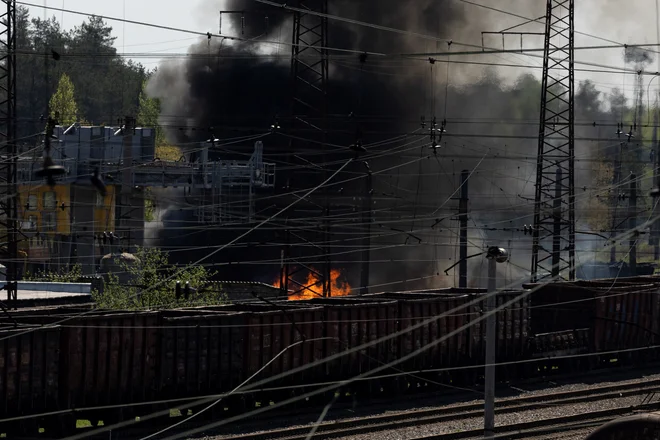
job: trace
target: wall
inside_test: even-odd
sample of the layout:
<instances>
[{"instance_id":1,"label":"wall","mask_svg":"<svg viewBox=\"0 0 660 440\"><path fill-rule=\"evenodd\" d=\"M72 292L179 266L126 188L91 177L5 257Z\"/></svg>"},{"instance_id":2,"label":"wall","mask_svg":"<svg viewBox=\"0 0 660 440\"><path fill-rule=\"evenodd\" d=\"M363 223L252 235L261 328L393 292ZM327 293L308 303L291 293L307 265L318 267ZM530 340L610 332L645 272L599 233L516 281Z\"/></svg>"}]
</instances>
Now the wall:
<instances>
[{"instance_id":1,"label":"wall","mask_svg":"<svg viewBox=\"0 0 660 440\"><path fill-rule=\"evenodd\" d=\"M37 186L23 185L19 185L19 203L18 208L19 220L22 230L37 231L51 235L60 234L66 235L70 234L70 212L69 208L71 204L70 199L70 185L58 185L53 188L43 185ZM46 230L46 215L51 213L55 216L56 226L53 230ZM36 221L34 223L30 222L31 217ZM46 206L46 197L50 206ZM65 209L60 209L64 203Z\"/></svg>"}]
</instances>

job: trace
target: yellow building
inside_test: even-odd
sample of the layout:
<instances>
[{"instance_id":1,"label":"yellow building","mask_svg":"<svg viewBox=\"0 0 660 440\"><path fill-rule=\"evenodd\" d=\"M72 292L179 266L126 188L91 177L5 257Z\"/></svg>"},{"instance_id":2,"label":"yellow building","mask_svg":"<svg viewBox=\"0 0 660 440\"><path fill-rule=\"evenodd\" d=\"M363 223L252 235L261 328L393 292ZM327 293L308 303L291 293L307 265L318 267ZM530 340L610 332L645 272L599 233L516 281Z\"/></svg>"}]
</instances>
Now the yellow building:
<instances>
[{"instance_id":1,"label":"yellow building","mask_svg":"<svg viewBox=\"0 0 660 440\"><path fill-rule=\"evenodd\" d=\"M18 215L19 231L19 249L24 250L31 261L42 261L57 256L63 260L62 251L73 243L71 235L73 230L78 234L83 231L90 236L97 235L105 231L113 231L115 226L115 186L107 186L107 195L104 197L96 193L96 199L75 200L74 186L70 184L56 186L52 188L46 185L19 185ZM75 215L92 220L77 219Z\"/></svg>"}]
</instances>

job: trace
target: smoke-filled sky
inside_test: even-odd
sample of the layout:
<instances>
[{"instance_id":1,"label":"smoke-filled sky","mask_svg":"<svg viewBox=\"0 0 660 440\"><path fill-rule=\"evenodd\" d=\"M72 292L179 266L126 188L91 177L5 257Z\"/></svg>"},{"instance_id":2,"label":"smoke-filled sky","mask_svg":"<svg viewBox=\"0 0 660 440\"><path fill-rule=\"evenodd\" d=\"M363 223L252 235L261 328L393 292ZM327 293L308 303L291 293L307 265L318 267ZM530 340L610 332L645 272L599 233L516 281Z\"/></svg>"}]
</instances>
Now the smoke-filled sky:
<instances>
[{"instance_id":1,"label":"smoke-filled sky","mask_svg":"<svg viewBox=\"0 0 660 440\"><path fill-rule=\"evenodd\" d=\"M449 79L452 87L445 89L447 77L446 64L439 64L431 70L427 61L397 60L380 62L377 56L367 62L364 75L357 60L357 53L331 64L327 113L337 116L330 143L345 145L353 141L350 120L341 120L341 115L369 115L373 121L361 123L366 142L377 142L394 136L386 130L408 132L417 128L419 115L445 115L450 119L470 118L476 120L537 119L538 91L515 84L521 75L539 70L509 68L494 70L482 65L452 64ZM149 92L161 100L166 125L180 128L170 133L172 141L184 142L199 140L208 133L181 132L181 127L222 127L262 132L277 114L287 114L290 100L288 50L271 44L203 40L191 46L192 59L165 61L149 84ZM468 124L449 128L455 137L448 142L439 161L431 160L401 169L401 175L375 179L380 194L394 193L404 201L389 221L397 222L405 217L397 229L429 228L430 220L419 222L414 219L439 212L440 201L450 197L461 169L488 171L488 175L475 175L470 184L474 219L483 224L515 227L530 219L529 204L523 201L533 196L533 162L512 159L505 156L533 156L536 149L534 127ZM519 23L520 19L486 10L456 0L403 2L399 0L380 0L376 11L369 0L335 0L330 2L332 14L454 41L451 51L475 50L459 43L479 44L482 30L501 30ZM331 21L328 46L380 53L403 53L447 50L447 43ZM403 277L421 276L430 273L428 261L454 259L451 230L439 235L436 250L431 246L380 252L387 259L403 258L410 262ZM270 14L268 28L258 14L246 15L244 37L259 40L289 41L289 17ZM534 57L525 57L517 54L474 56L469 61L517 63L539 66L541 53ZM497 2L496 6L528 17L541 17L544 2L521 4L510 0ZM470 141L469 134L499 134L508 128L529 138L502 145L503 141L492 138L478 142ZM372 162L373 169L380 170L424 153L423 147L417 146L413 152ZM593 62L623 66L623 50L617 50L610 59L599 55ZM225 5L230 9L263 8L257 2L246 0L232 0ZM473 237L476 247L505 237L496 233ZM499 149L506 160L502 162L490 157L481 163L479 157L486 156L489 148ZM646 62L646 54L631 51L627 58L634 65ZM399 272L381 270L382 281L403 278ZM524 252L512 256L523 265L529 264L528 245ZM228 19L223 22L223 32L242 32L235 26ZM523 42L525 47L537 47L542 43L539 36ZM587 171L577 176L578 184L589 185L589 175ZM505 49L514 49L520 40L506 39ZM267 143L269 155L279 142L270 138ZM613 81L627 83L620 73L606 79ZM584 157L588 145L578 145L578 153ZM495 37L487 46L498 46L502 41ZM523 29L539 31L543 27L527 25ZM577 45L591 44L582 36ZM461 157L471 148L473 158ZM296 146L296 154L310 154ZM360 187L348 188L359 195ZM535 95L527 101L521 94ZM533 103L524 113L523 106ZM629 78L626 88L634 85ZM591 11L590 18L600 11Z\"/></svg>"},{"instance_id":2,"label":"smoke-filled sky","mask_svg":"<svg viewBox=\"0 0 660 440\"><path fill-rule=\"evenodd\" d=\"M140 0L136 2L95 0L49 0L45 3L50 6L139 21L205 32L217 32L219 25L219 10L230 8L230 0L200 0L183 3L172 0ZM652 43L657 41L655 0L582 0L576 2L577 30L621 43ZM194 38L188 35L166 30L116 22L111 22L115 29L116 45L120 52L135 53L185 53ZM496 31L520 23L520 19L463 3L459 0L444 0L436 3L453 4L467 19L470 25L455 28L449 37L457 41L480 43L482 31ZM545 0L479 0L475 2L534 18L544 15ZM612 65L622 65L622 49L615 50L581 51L575 56L578 61L589 61ZM598 75L591 73L577 72L576 79L596 78L599 87L605 91L613 87L623 87L632 90L632 81L623 82L621 75ZM390 17L386 15L369 17L370 22L425 33L418 29L411 29L406 19L399 16ZM47 15L53 15L63 23L64 28L70 28L81 23L85 17L61 12L49 11ZM577 34L576 41L577 46L609 44L604 41ZM433 26L444 27L443 17L426 16L424 21L430 26L425 31L432 33ZM500 59L511 61L539 64L537 60L517 55L503 55ZM424 14L424 0L411 0L408 9L418 14ZM434 43L422 40L415 40L412 47L420 51L434 49ZM161 61L152 57L144 58L134 55L135 59L150 67L156 67ZM512 48L519 47L519 40L514 36L505 43ZM32 15L42 17L44 13L42 8L30 7ZM528 38L527 47L538 47L542 41ZM490 44L499 47L502 43L498 37L491 37ZM542 31L541 25L522 28L526 30ZM379 10L384 10L381 2L373 1ZM244 0L244 4L257 3L253 0ZM655 72L659 68L647 67ZM227 28L222 31L232 31Z\"/></svg>"},{"instance_id":3,"label":"smoke-filled sky","mask_svg":"<svg viewBox=\"0 0 660 440\"><path fill-rule=\"evenodd\" d=\"M176 59L158 63L159 72L150 84L150 93L162 99L164 114L176 116L166 121L169 125L207 127L217 124L267 128L275 114L287 114L289 74L286 54L291 51L286 45L240 44L203 38L191 39L188 35L142 27L112 23L118 36L117 47L120 52L162 52L209 54L192 60ZM446 114L441 102L449 102L451 112L447 118L503 118L518 110L515 89L516 80L525 73L540 74L539 69L501 68L495 74L482 66L451 64L450 92L443 91L446 80L446 64L438 64L434 69L435 81L430 80L428 63L404 61L381 64L367 75L361 75L357 58L331 64L331 114L395 115L400 120L386 124L378 121L371 129L384 127L409 131L420 115ZM471 182L471 192L480 196L479 211L497 210L483 218L473 215L480 224L517 215L526 219L529 209L515 196L532 197L531 170L534 164L489 159L480 165L479 159L489 147L499 149L504 154L534 155L533 126L530 140L501 145L500 141L478 143L454 138L440 165L432 160L401 170L401 176L379 179L381 193L396 192L429 211L452 193L460 168L489 170L490 174ZM459 43L480 45L482 31L497 31L517 25L522 19L455 0L332 0L329 13L453 41L452 51L475 50ZM582 0L577 2L577 31L606 38L609 42L576 34L576 46L622 43L650 43L657 41L655 0L618 1ZM264 8L253 0L205 0L188 6L168 0L144 0L123 9L121 2L63 0L66 8L205 32L219 32L219 9ZM380 31L331 21L329 46L340 48L387 53L446 51L448 45L413 36ZM288 18L280 19L273 13L266 30L262 17L247 15L244 37L290 42ZM618 73L608 74L577 71L576 80L592 79L605 95L615 88L623 88L631 98L635 76ZM539 18L545 14L545 0L477 0L476 2L531 18ZM577 68L594 68L578 64L582 61L620 67L624 65L623 48L609 50L576 52ZM541 66L542 52L533 57L519 54L476 56L471 61ZM419 251L383 253L384 258L440 259L430 247L428 253ZM256 53L284 56L258 59L237 59L223 56ZM523 39L524 48L542 47L542 37L533 36ZM239 27L224 19L222 32L234 35L242 33ZM629 67L645 62L645 54L628 53ZM454 133L485 132L485 127L450 127ZM445 248L454 248L455 238L448 232L438 238ZM512 36L503 41L505 50L520 48L520 39ZM475 158L454 161L451 156L467 152L465 143L474 152ZM489 36L485 41L486 46L501 48L503 42L499 36ZM409 276L426 275L429 271L420 263L410 269ZM65 28L80 23L81 18L64 14ZM542 32L541 24L527 24L519 30ZM539 111L535 108L517 118L536 119ZM390 164L389 158L371 165L380 170ZM499 85L514 87L514 93L502 94ZM414 159L419 153L415 151L396 159ZM495 201L495 192L501 187L506 196ZM135 57L139 62L154 63L154 58ZM528 255L521 255L519 261L527 267ZM476 246L483 245L481 237L473 236ZM651 71L660 70L646 62L645 68ZM261 120L245 119L258 113ZM347 145L346 139L337 139L338 144ZM184 133L193 141L199 136ZM406 229L416 226L407 221ZM372 134L371 141L381 140Z\"/></svg>"}]
</instances>

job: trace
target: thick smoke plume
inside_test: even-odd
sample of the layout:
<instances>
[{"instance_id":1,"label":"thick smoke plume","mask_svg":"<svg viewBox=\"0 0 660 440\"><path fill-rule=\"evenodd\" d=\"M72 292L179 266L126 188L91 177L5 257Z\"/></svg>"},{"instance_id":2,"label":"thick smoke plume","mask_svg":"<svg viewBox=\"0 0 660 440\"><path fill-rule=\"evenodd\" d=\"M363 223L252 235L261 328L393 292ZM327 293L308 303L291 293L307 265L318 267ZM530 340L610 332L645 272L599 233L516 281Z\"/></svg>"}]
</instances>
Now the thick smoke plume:
<instances>
[{"instance_id":1,"label":"thick smoke plume","mask_svg":"<svg viewBox=\"0 0 660 440\"><path fill-rule=\"evenodd\" d=\"M648 51L638 47L625 47L625 59L626 63L631 63L641 67L651 64L654 60L653 54Z\"/></svg>"},{"instance_id":2,"label":"thick smoke plume","mask_svg":"<svg viewBox=\"0 0 660 440\"><path fill-rule=\"evenodd\" d=\"M348 146L358 139L370 147L370 168L373 172L373 222L367 226L361 219L361 202L366 193L365 179L358 179L332 189L337 211L331 250L337 266L347 269L351 285L359 285L360 238L371 228L371 283L384 286L375 290L451 286L457 278L452 270L447 277L443 271L458 259L456 201L461 169L472 171L469 185L471 216L470 255L492 244L510 247L512 260L500 278L505 282L525 277L530 259L531 240L516 229L532 222L534 187L538 129L531 121L538 121L540 86L537 76L515 70L470 64L431 62L426 58L382 58L344 53L331 58L327 101L328 144ZM205 39L192 46L188 60L163 64L149 84L149 93L162 101L163 120L172 141L183 145L207 139L211 133L220 138L264 133L278 119L284 133L294 123L289 116L291 109L290 47L271 42L290 42L291 16L280 8L270 8L253 1L225 1L225 10L245 10L244 20L234 14L223 17L223 27L253 42ZM496 31L520 23L520 19L504 15L494 15L454 0L380 0L376 8L372 0L330 0L330 14L446 39L439 42L330 20L328 46L359 51L394 54L479 49L458 46L458 42L481 45L481 31ZM232 264L230 273L220 266L220 276L272 282L278 264L234 267L234 262L278 260L283 241L283 220L264 227L264 234L254 233L239 246L209 262ZM275 134L264 139L266 160L276 163L280 169L295 168L303 180L319 172L306 164L320 162L319 148ZM192 219L175 210L161 236L165 244L174 246L221 245L246 228L232 228L186 232L184 240L177 241L178 231L188 228ZM544 2L537 2L501 1L499 7L532 17L544 15ZM439 126L448 120L435 155L430 147L429 129L434 116ZM470 260L471 285L485 286L483 263L480 258ZM365 174L363 163L356 161L337 177L337 181ZM583 100L596 108L587 117L606 119L592 93ZM350 151L335 148L330 158L339 164L353 156ZM205 255L207 250L172 255L185 263ZM282 153L292 146L304 161L286 159ZM501 58L463 57L459 61L502 62ZM314 137L314 132L299 127L292 133L301 138ZM578 185L587 185L590 171L586 168L578 177ZM584 158L588 145L577 145L577 154ZM543 40L532 40L527 46L538 46ZM261 206L265 218L269 206ZM251 144L241 151L249 154ZM280 192L284 179L278 178ZM485 45L503 44L499 40Z\"/></svg>"}]
</instances>

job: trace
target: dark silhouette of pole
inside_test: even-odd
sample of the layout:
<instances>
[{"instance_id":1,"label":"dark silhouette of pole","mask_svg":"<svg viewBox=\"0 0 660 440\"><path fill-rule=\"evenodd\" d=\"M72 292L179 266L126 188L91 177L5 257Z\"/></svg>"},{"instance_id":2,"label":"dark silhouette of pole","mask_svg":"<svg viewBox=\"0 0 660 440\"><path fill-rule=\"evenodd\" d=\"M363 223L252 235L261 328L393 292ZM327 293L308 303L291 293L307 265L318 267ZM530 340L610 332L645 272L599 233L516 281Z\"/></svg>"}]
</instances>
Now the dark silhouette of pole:
<instances>
[{"instance_id":1,"label":"dark silhouette of pole","mask_svg":"<svg viewBox=\"0 0 660 440\"><path fill-rule=\"evenodd\" d=\"M560 273L561 241L562 201L562 172L561 168L556 169L555 196L553 203L553 220L554 218L553 227L553 239L552 262L552 271L551 273L553 278L558 278Z\"/></svg>"},{"instance_id":2,"label":"dark silhouette of pole","mask_svg":"<svg viewBox=\"0 0 660 440\"><path fill-rule=\"evenodd\" d=\"M461 196L459 202L460 237L460 253L459 276L459 288L467 288L467 247L468 241L467 237L468 217L468 186L469 170L463 170L461 174Z\"/></svg>"},{"instance_id":3,"label":"dark silhouette of pole","mask_svg":"<svg viewBox=\"0 0 660 440\"><path fill-rule=\"evenodd\" d=\"M618 153L615 157L614 163L613 186L614 188L618 188L621 183L622 163L622 155L623 143L620 143ZM615 206L612 218L612 236L616 237L619 225L617 214L618 209ZM610 251L610 264L615 264L617 260L616 255L617 254L616 241L613 241ZM618 199L615 194L614 203L618 204Z\"/></svg>"},{"instance_id":4,"label":"dark silhouette of pole","mask_svg":"<svg viewBox=\"0 0 660 440\"><path fill-rule=\"evenodd\" d=\"M659 117L657 109L654 112L653 125L652 150L652 164L654 173L653 184L656 189L658 188L658 179L660 175L659 171L660 159L660 139L658 139L658 131ZM660 220L654 220L652 227L652 231L650 244L654 245L654 260L660 259ZM652 200L653 206L653 214L654 218L658 211L657 200Z\"/></svg>"},{"instance_id":5,"label":"dark silhouette of pole","mask_svg":"<svg viewBox=\"0 0 660 440\"><path fill-rule=\"evenodd\" d=\"M629 227L630 231L635 231L637 227L637 188L636 175L631 172L629 207ZM637 276L637 255L636 255L638 235L637 233L633 233L630 240L629 263L630 276Z\"/></svg>"},{"instance_id":6,"label":"dark silhouette of pole","mask_svg":"<svg viewBox=\"0 0 660 440\"><path fill-rule=\"evenodd\" d=\"M369 292L370 264L370 244L371 222L372 218L371 214L372 196L373 192L372 183L372 176L369 172L366 179L366 192L363 203L363 222L366 227L366 235L363 241L363 247L361 269L361 285L360 294L364 295Z\"/></svg>"}]
</instances>

